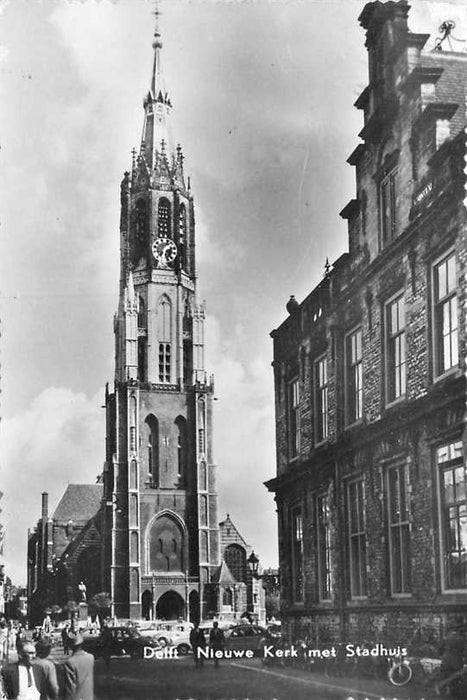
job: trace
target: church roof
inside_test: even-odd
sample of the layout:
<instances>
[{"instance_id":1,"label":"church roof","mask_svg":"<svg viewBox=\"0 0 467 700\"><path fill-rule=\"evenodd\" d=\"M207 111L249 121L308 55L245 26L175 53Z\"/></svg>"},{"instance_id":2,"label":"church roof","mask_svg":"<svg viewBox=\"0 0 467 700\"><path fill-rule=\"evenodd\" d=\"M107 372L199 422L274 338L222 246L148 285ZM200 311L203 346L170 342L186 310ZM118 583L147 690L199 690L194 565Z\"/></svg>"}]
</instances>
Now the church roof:
<instances>
[{"instance_id":1,"label":"church roof","mask_svg":"<svg viewBox=\"0 0 467 700\"><path fill-rule=\"evenodd\" d=\"M86 521L95 516L100 507L103 491L103 484L69 484L57 506L53 515L53 520L58 521Z\"/></svg>"},{"instance_id":2,"label":"church roof","mask_svg":"<svg viewBox=\"0 0 467 700\"><path fill-rule=\"evenodd\" d=\"M236 582L236 581L231 572L228 566L224 560L223 560L221 564L213 575L212 580L213 583L226 584L232 584Z\"/></svg>"},{"instance_id":3,"label":"church roof","mask_svg":"<svg viewBox=\"0 0 467 700\"><path fill-rule=\"evenodd\" d=\"M243 547L247 550L251 550L249 546L244 539L240 534L238 530L232 521L229 514L227 514L226 519L219 523L221 538L221 548L224 548L231 544L238 544Z\"/></svg>"}]
</instances>

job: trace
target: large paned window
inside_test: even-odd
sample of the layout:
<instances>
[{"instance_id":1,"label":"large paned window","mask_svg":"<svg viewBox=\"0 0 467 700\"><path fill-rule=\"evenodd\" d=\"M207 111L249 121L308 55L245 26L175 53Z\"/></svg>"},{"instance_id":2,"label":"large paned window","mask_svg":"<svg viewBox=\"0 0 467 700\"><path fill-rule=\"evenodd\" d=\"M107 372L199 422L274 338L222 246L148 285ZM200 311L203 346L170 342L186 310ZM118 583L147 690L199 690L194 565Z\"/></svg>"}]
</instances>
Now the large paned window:
<instances>
[{"instance_id":1,"label":"large paned window","mask_svg":"<svg viewBox=\"0 0 467 700\"><path fill-rule=\"evenodd\" d=\"M303 563L303 525L302 510L299 506L291 510L292 546L292 572L293 602L302 602L304 596Z\"/></svg>"},{"instance_id":2,"label":"large paned window","mask_svg":"<svg viewBox=\"0 0 467 700\"><path fill-rule=\"evenodd\" d=\"M405 302L404 295L401 294L386 305L386 336L387 358L386 386L387 390L387 402L390 403L402 397L406 391L406 346L405 323Z\"/></svg>"},{"instance_id":3,"label":"large paned window","mask_svg":"<svg viewBox=\"0 0 467 700\"><path fill-rule=\"evenodd\" d=\"M330 509L329 496L325 494L318 497L316 502L317 516L317 539L318 561L318 591L320 600L330 600L332 591L331 564L331 546Z\"/></svg>"},{"instance_id":4,"label":"large paned window","mask_svg":"<svg viewBox=\"0 0 467 700\"><path fill-rule=\"evenodd\" d=\"M361 419L363 415L363 377L362 354L362 330L358 329L346 336L346 396L347 424L351 424Z\"/></svg>"},{"instance_id":5,"label":"large paned window","mask_svg":"<svg viewBox=\"0 0 467 700\"><path fill-rule=\"evenodd\" d=\"M289 383L289 389L288 423L289 431L289 448L290 458L294 458L298 456L300 449L300 403L299 382L298 378Z\"/></svg>"},{"instance_id":6,"label":"large paned window","mask_svg":"<svg viewBox=\"0 0 467 700\"><path fill-rule=\"evenodd\" d=\"M458 364L458 335L455 256L453 252L446 256L434 266L434 291L434 349L435 373L438 377Z\"/></svg>"},{"instance_id":7,"label":"large paned window","mask_svg":"<svg viewBox=\"0 0 467 700\"><path fill-rule=\"evenodd\" d=\"M437 449L436 454L437 465L439 470L440 498L441 541L444 588L454 590L467 589L467 483L466 464L463 454L462 443L458 441L443 446Z\"/></svg>"},{"instance_id":8,"label":"large paned window","mask_svg":"<svg viewBox=\"0 0 467 700\"><path fill-rule=\"evenodd\" d=\"M384 177L380 184L380 209L381 231L381 239L383 247L395 238L396 234L396 172L394 169Z\"/></svg>"},{"instance_id":9,"label":"large paned window","mask_svg":"<svg viewBox=\"0 0 467 700\"><path fill-rule=\"evenodd\" d=\"M350 584L352 597L364 597L367 593L366 560L365 504L364 497L364 484L362 478L348 484L347 490L349 523L349 543L350 565Z\"/></svg>"},{"instance_id":10,"label":"large paned window","mask_svg":"<svg viewBox=\"0 0 467 700\"><path fill-rule=\"evenodd\" d=\"M387 473L388 513L391 587L391 593L395 595L409 593L411 589L410 576L411 565L410 554L410 515L408 469L407 465L398 465L389 468Z\"/></svg>"},{"instance_id":11,"label":"large paned window","mask_svg":"<svg viewBox=\"0 0 467 700\"><path fill-rule=\"evenodd\" d=\"M158 205L158 235L162 237L171 237L171 206L169 201L165 198L160 198Z\"/></svg>"},{"instance_id":12,"label":"large paned window","mask_svg":"<svg viewBox=\"0 0 467 700\"><path fill-rule=\"evenodd\" d=\"M327 439L329 434L328 413L328 385L327 362L326 357L321 357L315 363L315 416L316 444Z\"/></svg>"},{"instance_id":13,"label":"large paned window","mask_svg":"<svg viewBox=\"0 0 467 700\"><path fill-rule=\"evenodd\" d=\"M171 383L171 377L172 363L171 350L172 328L172 310L170 300L164 294L160 300L158 306L158 321L157 330L159 342L158 365L158 372L159 382L164 383Z\"/></svg>"}]
</instances>

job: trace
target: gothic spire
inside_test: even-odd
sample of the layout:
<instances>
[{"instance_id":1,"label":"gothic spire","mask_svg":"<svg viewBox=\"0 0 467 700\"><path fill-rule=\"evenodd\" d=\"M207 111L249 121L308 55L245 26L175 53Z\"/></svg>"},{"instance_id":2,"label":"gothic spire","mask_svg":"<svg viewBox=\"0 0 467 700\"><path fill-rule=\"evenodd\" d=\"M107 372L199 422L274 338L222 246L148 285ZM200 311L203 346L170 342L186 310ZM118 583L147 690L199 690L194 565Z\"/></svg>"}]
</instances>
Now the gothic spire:
<instances>
[{"instance_id":1,"label":"gothic spire","mask_svg":"<svg viewBox=\"0 0 467 700\"><path fill-rule=\"evenodd\" d=\"M171 106L169 95L165 87L161 65L161 54L162 44L158 23L159 10L156 10L156 24L153 43L154 59L150 88L144 100L145 114L140 155L144 157L150 171L155 167L157 154L161 153L161 144L163 141L168 152L172 153L172 141L169 126L169 118Z\"/></svg>"}]
</instances>

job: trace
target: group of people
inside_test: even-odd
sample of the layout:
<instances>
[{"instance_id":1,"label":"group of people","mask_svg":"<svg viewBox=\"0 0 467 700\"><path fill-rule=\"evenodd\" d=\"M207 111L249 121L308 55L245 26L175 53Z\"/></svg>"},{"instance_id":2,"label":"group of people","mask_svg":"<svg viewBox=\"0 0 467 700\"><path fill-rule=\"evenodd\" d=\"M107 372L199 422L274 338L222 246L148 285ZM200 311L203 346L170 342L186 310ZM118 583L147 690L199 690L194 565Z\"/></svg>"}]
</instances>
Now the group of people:
<instances>
[{"instance_id":1,"label":"group of people","mask_svg":"<svg viewBox=\"0 0 467 700\"><path fill-rule=\"evenodd\" d=\"M54 700L60 696L66 700L93 700L94 670L94 657L82 649L84 640L80 633L69 634L69 645L73 653L63 665L57 667L48 657L51 650L51 643L46 639L41 639L35 644L27 639L18 644L18 661L4 666L1 671L3 698L10 700ZM57 678L57 668L60 672Z\"/></svg>"},{"instance_id":2,"label":"group of people","mask_svg":"<svg viewBox=\"0 0 467 700\"><path fill-rule=\"evenodd\" d=\"M224 633L216 620L209 634L209 644L207 644L204 631L200 628L198 622L190 632L190 644L191 644L194 656L194 660L196 668L202 668L204 664L204 656L199 653L201 648L203 650L208 646L214 652L219 651L223 651L225 643ZM214 665L217 669L219 665L219 658L214 655Z\"/></svg>"}]
</instances>

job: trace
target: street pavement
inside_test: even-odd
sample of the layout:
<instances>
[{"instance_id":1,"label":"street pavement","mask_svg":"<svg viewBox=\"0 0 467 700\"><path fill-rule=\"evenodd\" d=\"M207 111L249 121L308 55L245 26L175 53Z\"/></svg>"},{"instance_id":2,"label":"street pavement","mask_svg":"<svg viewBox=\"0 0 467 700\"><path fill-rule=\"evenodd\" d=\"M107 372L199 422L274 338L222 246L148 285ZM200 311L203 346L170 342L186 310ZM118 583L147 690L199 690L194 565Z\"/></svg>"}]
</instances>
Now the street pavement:
<instances>
[{"instance_id":1,"label":"street pavement","mask_svg":"<svg viewBox=\"0 0 467 700\"><path fill-rule=\"evenodd\" d=\"M411 687L396 688L387 681L362 678L336 678L285 667L263 667L258 659L237 661L223 660L216 669L212 661L205 661L203 669L196 669L192 655L178 659L160 659L137 660L126 657L113 657L108 670L102 658L95 661L95 700L401 700L429 700L422 692ZM66 659L59 646L52 651L52 658L58 665Z\"/></svg>"}]
</instances>

